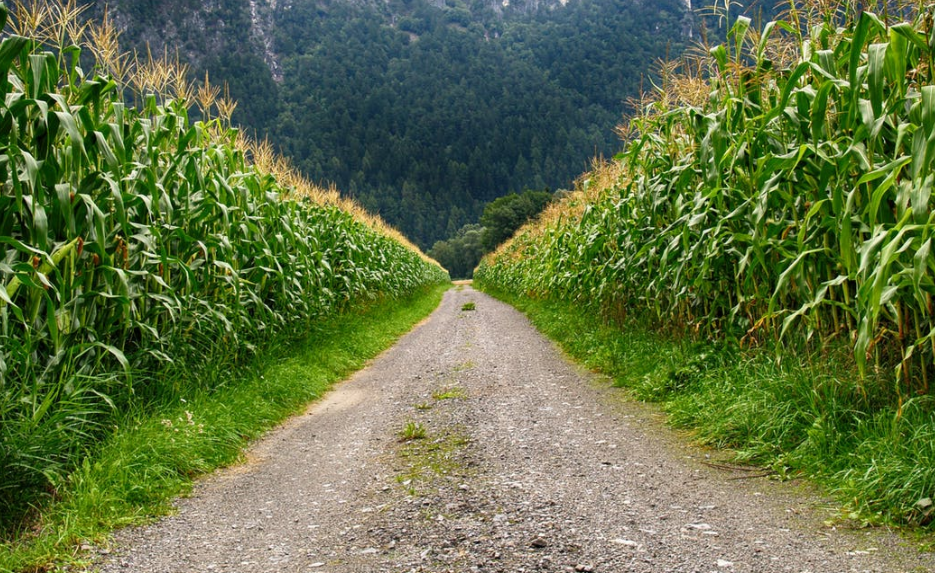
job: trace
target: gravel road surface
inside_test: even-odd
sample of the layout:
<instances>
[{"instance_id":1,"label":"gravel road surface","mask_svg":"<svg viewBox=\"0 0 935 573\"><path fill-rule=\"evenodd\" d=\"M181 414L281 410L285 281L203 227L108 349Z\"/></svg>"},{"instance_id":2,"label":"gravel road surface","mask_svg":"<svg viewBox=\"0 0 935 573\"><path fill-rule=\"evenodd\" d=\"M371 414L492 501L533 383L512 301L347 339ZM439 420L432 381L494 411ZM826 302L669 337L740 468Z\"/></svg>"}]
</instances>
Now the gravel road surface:
<instances>
[{"instance_id":1,"label":"gravel road surface","mask_svg":"<svg viewBox=\"0 0 935 573\"><path fill-rule=\"evenodd\" d=\"M627 401L604 380L571 364L514 309L468 287L448 292L436 313L368 367L337 387L302 415L291 420L252 447L246 463L202 480L190 497L179 501L177 514L149 527L123 530L91 570L171 573L528 572L538 571L649 572L935 572L935 556L920 552L886 530L831 527L824 522L839 515L834 505L796 484L775 482L756 473L723 467L714 453L690 446L687 439L664 427L653 408ZM476 310L461 309L472 301Z\"/></svg>"}]
</instances>

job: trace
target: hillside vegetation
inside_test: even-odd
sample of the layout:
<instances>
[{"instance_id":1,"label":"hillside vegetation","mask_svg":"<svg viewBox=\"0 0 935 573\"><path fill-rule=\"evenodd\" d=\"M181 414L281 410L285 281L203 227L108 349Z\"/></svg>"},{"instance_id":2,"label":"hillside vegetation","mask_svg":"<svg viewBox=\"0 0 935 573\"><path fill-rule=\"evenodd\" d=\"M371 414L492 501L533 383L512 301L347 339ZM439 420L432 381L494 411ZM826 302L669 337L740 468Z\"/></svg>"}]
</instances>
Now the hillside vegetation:
<instances>
[{"instance_id":1,"label":"hillside vegetation","mask_svg":"<svg viewBox=\"0 0 935 573\"><path fill-rule=\"evenodd\" d=\"M27 508L60 494L73 467L130 412L147 412L225 387L233 373L276 346L306 334L320 320L375 300L402 297L448 280L447 273L397 233L334 191L311 186L265 144L251 143L227 123L235 105L209 84L189 86L184 69L165 61L129 62L119 49L111 26L81 26L76 5L38 3L20 9L12 16L0 8L0 268L0 528L14 527ZM189 109L196 105L201 121L190 122Z\"/></svg>"},{"instance_id":2,"label":"hillside vegetation","mask_svg":"<svg viewBox=\"0 0 935 573\"><path fill-rule=\"evenodd\" d=\"M681 0L571 0L496 1L360 0L295 0L288 2L233 0L165 0L155 3L138 0L95 0L94 17L108 6L127 46L146 54L148 41L154 54L178 52L200 80L207 71L216 84L229 83L231 96L241 103L232 114L233 123L270 140L307 178L329 182L383 218L424 249L455 234L463 225L477 222L485 204L514 190L567 188L596 152L610 156L618 143L612 129L626 111L625 100L638 94L649 64L666 55L682 53L691 19Z\"/></svg>"},{"instance_id":3,"label":"hillside vegetation","mask_svg":"<svg viewBox=\"0 0 935 573\"><path fill-rule=\"evenodd\" d=\"M850 3L796 4L784 17L757 30L747 18L738 19L725 43L666 68L657 88L642 101L639 114L619 130L626 140L624 152L580 179L576 191L482 262L474 277L485 288L515 297L575 302L623 328L620 341L649 336L678 359L657 369L619 366L627 351L608 359L609 369L640 371L624 379L646 397L665 400L677 423L698 428L701 439L743 450L746 456L784 471L794 467L822 477L856 505L901 520L929 522L935 485L932 445L935 432L935 405L931 392L935 343L932 185L935 180L935 88L933 84L935 41L931 13L890 4L857 13Z\"/></svg>"},{"instance_id":4,"label":"hillside vegetation","mask_svg":"<svg viewBox=\"0 0 935 573\"><path fill-rule=\"evenodd\" d=\"M517 229L542 211L553 200L554 195L546 191L528 190L521 194L512 193L498 198L486 205L479 224L469 224L461 228L455 236L445 241L437 241L429 251L429 255L445 267L454 279L470 279L481 258L515 233Z\"/></svg>"}]
</instances>

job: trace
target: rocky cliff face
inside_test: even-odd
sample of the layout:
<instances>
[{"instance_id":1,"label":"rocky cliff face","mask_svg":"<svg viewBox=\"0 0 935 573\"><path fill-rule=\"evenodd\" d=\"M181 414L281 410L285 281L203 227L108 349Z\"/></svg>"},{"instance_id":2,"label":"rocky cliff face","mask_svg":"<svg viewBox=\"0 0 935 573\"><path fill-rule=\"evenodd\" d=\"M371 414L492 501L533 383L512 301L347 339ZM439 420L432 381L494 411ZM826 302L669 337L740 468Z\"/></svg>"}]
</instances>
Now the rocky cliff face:
<instances>
[{"instance_id":1,"label":"rocky cliff face","mask_svg":"<svg viewBox=\"0 0 935 573\"><path fill-rule=\"evenodd\" d=\"M196 69L203 66L205 58L219 54L228 49L255 49L250 38L253 29L249 0L91 0L91 17L101 17L105 9L121 33L120 41L125 50L145 52L147 45L153 54L161 54L165 51L179 54L181 59ZM247 46L243 46L243 40L248 40ZM266 0L255 0L262 3Z\"/></svg>"},{"instance_id":2,"label":"rocky cliff face","mask_svg":"<svg viewBox=\"0 0 935 573\"><path fill-rule=\"evenodd\" d=\"M251 38L254 47L261 55L264 61L269 68L273 78L278 82L282 81L282 66L274 50L273 33L275 22L273 15L277 5L276 0L248 0L251 25Z\"/></svg>"}]
</instances>

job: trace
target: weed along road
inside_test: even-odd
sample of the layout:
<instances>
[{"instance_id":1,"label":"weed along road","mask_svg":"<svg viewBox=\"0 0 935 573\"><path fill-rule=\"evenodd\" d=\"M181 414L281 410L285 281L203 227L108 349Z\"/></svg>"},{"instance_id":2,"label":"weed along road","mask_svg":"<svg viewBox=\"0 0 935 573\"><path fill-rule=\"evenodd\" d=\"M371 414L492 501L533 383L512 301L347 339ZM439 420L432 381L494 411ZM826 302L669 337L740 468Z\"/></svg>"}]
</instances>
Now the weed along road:
<instances>
[{"instance_id":1,"label":"weed along road","mask_svg":"<svg viewBox=\"0 0 935 573\"><path fill-rule=\"evenodd\" d=\"M189 498L178 501L178 513L151 526L121 532L91 570L175 573L206 572L529 572L533 571L656 572L864 572L935 571L935 560L882 529L856 529L832 522L841 512L799 484L781 483L717 461L717 455L688 445L688 439L665 428L652 409L624 400L621 391L570 363L515 310L467 286L449 290L436 313L373 363L254 446L243 463L202 481Z\"/></svg>"}]
</instances>

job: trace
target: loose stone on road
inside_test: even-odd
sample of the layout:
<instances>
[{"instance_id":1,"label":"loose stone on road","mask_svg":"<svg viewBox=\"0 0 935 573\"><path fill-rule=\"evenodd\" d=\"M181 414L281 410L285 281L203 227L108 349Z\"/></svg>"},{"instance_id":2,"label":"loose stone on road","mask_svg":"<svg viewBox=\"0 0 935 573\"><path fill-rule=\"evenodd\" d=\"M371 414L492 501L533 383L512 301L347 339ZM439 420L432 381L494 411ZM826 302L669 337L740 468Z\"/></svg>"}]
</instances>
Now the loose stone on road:
<instances>
[{"instance_id":1,"label":"loose stone on road","mask_svg":"<svg viewBox=\"0 0 935 573\"><path fill-rule=\"evenodd\" d=\"M839 530L823 525L835 508L800 487L712 467L704 451L690 446L661 424L651 408L626 401L604 381L570 363L514 309L468 287L449 291L433 316L363 370L255 445L244 463L204 480L189 498L180 500L178 514L145 528L127 529L116 536L114 548L95 565L102 571L263 573L438 572L777 572L814 573L935 571L935 560L883 530Z\"/></svg>"}]
</instances>

